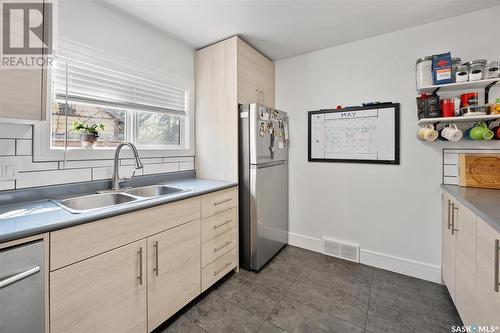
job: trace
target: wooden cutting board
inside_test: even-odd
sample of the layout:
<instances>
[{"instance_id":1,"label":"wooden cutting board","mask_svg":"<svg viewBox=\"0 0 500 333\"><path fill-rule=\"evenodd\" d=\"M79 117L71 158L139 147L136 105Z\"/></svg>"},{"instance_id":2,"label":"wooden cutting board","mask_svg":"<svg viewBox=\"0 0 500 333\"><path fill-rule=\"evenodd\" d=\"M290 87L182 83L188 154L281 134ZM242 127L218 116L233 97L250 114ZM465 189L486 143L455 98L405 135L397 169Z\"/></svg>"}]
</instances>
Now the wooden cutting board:
<instances>
[{"instance_id":1,"label":"wooden cutting board","mask_svg":"<svg viewBox=\"0 0 500 333\"><path fill-rule=\"evenodd\" d=\"M500 189L500 154L460 154L459 162L460 186L474 187L496 189Z\"/></svg>"}]
</instances>

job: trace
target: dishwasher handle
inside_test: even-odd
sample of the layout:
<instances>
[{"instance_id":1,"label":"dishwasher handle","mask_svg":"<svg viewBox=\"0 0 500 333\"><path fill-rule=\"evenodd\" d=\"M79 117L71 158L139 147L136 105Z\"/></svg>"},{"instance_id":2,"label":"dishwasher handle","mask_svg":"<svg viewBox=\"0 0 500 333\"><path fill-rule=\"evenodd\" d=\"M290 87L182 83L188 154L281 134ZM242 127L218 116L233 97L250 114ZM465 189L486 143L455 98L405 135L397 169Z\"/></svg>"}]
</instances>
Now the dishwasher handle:
<instances>
[{"instance_id":1,"label":"dishwasher handle","mask_svg":"<svg viewBox=\"0 0 500 333\"><path fill-rule=\"evenodd\" d=\"M39 272L40 272L40 267L36 266L25 271L14 275L9 277L2 280L0 280L0 289L1 289L33 275Z\"/></svg>"}]
</instances>

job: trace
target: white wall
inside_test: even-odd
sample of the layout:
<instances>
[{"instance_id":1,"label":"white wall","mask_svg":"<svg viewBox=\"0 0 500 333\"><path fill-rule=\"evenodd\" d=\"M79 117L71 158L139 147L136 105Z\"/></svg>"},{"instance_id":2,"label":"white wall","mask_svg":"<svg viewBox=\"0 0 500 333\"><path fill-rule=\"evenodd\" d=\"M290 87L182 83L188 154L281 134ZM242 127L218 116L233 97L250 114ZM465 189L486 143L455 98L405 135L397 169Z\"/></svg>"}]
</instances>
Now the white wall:
<instances>
[{"instance_id":1,"label":"white wall","mask_svg":"<svg viewBox=\"0 0 500 333\"><path fill-rule=\"evenodd\" d=\"M82 1L61 0L56 3L56 32L58 36L72 42L98 50L106 54L131 61L140 68L154 69L158 75L171 74L194 83L194 50L182 43L146 25L134 20L95 1L88 0ZM98 160L90 158L75 161L69 161L65 167L63 161L55 160L37 162L33 160L33 143L38 137L33 135L33 126L17 124L0 124L0 159L16 160L18 169L18 178L14 181L0 181L0 191L39 186L106 179L111 178L113 159ZM138 175L194 170L194 157L168 157L166 152L164 156L143 159L145 166L143 170L136 170ZM132 161L123 159L121 163L120 176L129 176L133 173Z\"/></svg>"},{"instance_id":2,"label":"white wall","mask_svg":"<svg viewBox=\"0 0 500 333\"><path fill-rule=\"evenodd\" d=\"M58 0L57 5L57 18L55 31L59 37L94 48L106 53L129 59L133 61L156 69L163 72L172 73L194 80L194 49L179 41L147 25L133 19L95 0Z\"/></svg>"},{"instance_id":3,"label":"white wall","mask_svg":"<svg viewBox=\"0 0 500 333\"><path fill-rule=\"evenodd\" d=\"M416 139L416 113L414 68L416 59L423 56L449 51L465 60L482 59L500 59L500 30L498 26L500 6L474 13L339 46L276 62L276 107L290 113L290 242L316 250L321 250L320 239L325 236L361 244L361 262L439 282L441 259L441 156L443 147L500 147L500 142L480 143L439 143L425 144ZM338 105L357 105L369 101L392 101L401 103L401 166L339 163L307 163L307 111L334 107ZM491 90L492 98L500 95L498 87Z\"/></svg>"}]
</instances>

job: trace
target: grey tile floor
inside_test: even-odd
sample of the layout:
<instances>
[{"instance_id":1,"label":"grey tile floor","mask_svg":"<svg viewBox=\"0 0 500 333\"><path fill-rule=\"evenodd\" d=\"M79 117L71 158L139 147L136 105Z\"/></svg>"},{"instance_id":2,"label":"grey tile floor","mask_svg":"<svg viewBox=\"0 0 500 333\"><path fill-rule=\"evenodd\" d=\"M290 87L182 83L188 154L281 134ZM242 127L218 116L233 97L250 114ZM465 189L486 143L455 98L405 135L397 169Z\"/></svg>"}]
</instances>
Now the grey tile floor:
<instances>
[{"instance_id":1,"label":"grey tile floor","mask_svg":"<svg viewBox=\"0 0 500 333\"><path fill-rule=\"evenodd\" d=\"M197 299L157 330L162 333L207 332L211 333L236 332L290 333L295 332L313 333L318 332L336 332L345 333L356 332L377 333L400 332L408 333L413 332L451 332L451 325L461 325L460 319L445 287L437 284L350 262L290 246L286 246L259 274L242 270L225 278Z\"/></svg>"}]
</instances>

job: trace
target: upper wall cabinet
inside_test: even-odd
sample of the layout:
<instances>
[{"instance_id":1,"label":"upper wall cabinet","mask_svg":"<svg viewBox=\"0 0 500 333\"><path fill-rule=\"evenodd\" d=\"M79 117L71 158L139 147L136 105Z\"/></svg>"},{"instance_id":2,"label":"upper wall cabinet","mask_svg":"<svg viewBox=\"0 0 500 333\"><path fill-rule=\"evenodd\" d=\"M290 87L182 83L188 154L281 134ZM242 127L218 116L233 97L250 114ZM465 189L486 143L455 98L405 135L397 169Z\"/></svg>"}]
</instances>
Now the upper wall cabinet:
<instances>
[{"instance_id":1,"label":"upper wall cabinet","mask_svg":"<svg viewBox=\"0 0 500 333\"><path fill-rule=\"evenodd\" d=\"M197 51L195 56L196 86L196 168L198 177L232 181L238 181L238 103L244 104L259 103L274 108L275 98L274 64L238 37L233 37Z\"/></svg>"},{"instance_id":2,"label":"upper wall cabinet","mask_svg":"<svg viewBox=\"0 0 500 333\"><path fill-rule=\"evenodd\" d=\"M267 106L274 107L275 101L275 87L274 63L270 61L247 44L242 40L238 38L237 47L237 59L238 63L237 67L238 85L238 102L242 104L259 103Z\"/></svg>"},{"instance_id":3,"label":"upper wall cabinet","mask_svg":"<svg viewBox=\"0 0 500 333\"><path fill-rule=\"evenodd\" d=\"M32 22L34 18L27 19L17 15L8 15L11 29L8 34L8 41L4 38L1 51L2 59L2 65L0 69L0 122L24 122L31 123L45 119L45 96L46 88L44 84L47 70L39 66L46 58L43 49L42 41L46 41L49 32L44 19L40 24L39 29L31 28L29 42L23 36L23 22ZM31 6L29 13L36 18L35 11L45 12L50 9L41 2L23 2L9 2L9 13L15 13L18 6ZM2 23L0 27L0 36L7 36L4 32ZM4 6L0 10L0 17L6 17L3 12ZM7 50L7 46L12 46L11 50ZM32 30L38 32L33 34Z\"/></svg>"}]
</instances>

